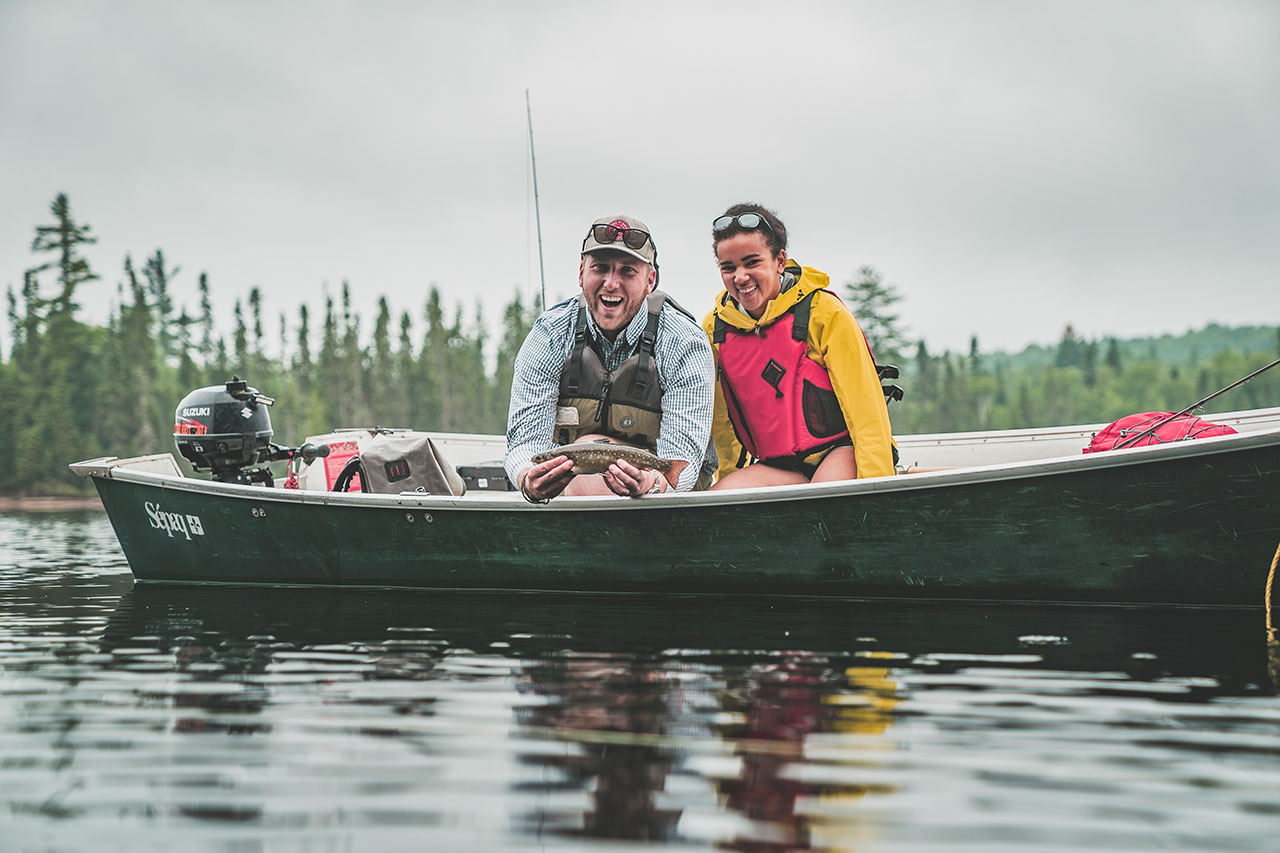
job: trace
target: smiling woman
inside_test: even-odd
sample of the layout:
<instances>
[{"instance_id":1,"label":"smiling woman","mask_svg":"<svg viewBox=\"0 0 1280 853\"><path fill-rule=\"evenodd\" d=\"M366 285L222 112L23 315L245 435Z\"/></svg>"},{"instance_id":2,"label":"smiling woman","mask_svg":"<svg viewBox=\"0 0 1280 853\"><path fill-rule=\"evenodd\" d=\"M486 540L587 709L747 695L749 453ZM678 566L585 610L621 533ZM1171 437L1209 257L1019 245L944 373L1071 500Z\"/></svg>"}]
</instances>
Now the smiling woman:
<instances>
[{"instance_id":1,"label":"smiling woman","mask_svg":"<svg viewBox=\"0 0 1280 853\"><path fill-rule=\"evenodd\" d=\"M894 471L894 452L887 410L874 359L858 324L840 300L827 289L828 275L787 259L787 228L773 211L753 203L733 205L713 221L713 243L724 287L703 327L711 339L719 380L712 431L721 465L716 490L891 475Z\"/></svg>"}]
</instances>

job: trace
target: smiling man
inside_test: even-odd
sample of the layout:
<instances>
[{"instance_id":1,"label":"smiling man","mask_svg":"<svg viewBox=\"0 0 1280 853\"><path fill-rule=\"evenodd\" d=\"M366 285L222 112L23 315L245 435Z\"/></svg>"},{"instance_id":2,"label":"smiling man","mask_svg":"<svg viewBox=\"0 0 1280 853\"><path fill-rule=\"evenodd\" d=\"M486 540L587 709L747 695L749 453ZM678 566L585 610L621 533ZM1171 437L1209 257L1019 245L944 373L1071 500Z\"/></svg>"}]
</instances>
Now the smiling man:
<instances>
[{"instance_id":1,"label":"smiling man","mask_svg":"<svg viewBox=\"0 0 1280 853\"><path fill-rule=\"evenodd\" d=\"M639 496L666 491L667 481L654 470L638 468L621 459L602 474L573 475L573 462L563 455L533 465L532 458L556 445L605 440L644 448L664 459L685 461L676 489L683 491L707 487L717 466L710 435L714 390L714 372L709 342L695 319L657 288L657 250L647 225L634 217L618 215L596 219L583 242L579 278L581 293L548 309L535 323L516 358L507 433L506 472L528 500L542 503L560 494Z\"/></svg>"}]
</instances>

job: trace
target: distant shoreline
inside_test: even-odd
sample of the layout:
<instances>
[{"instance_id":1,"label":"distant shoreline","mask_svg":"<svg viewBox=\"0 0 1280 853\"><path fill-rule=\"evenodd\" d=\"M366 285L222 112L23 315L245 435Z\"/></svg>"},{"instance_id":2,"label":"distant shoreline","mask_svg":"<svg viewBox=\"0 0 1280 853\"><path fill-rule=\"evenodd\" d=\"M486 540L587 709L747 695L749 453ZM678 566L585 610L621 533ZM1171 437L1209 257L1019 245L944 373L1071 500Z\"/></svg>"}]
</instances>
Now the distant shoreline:
<instances>
[{"instance_id":1,"label":"distant shoreline","mask_svg":"<svg viewBox=\"0 0 1280 853\"><path fill-rule=\"evenodd\" d=\"M30 497L8 496L0 496L0 512L24 511L29 512L52 512L76 510L103 510L102 504L98 496L34 496Z\"/></svg>"}]
</instances>

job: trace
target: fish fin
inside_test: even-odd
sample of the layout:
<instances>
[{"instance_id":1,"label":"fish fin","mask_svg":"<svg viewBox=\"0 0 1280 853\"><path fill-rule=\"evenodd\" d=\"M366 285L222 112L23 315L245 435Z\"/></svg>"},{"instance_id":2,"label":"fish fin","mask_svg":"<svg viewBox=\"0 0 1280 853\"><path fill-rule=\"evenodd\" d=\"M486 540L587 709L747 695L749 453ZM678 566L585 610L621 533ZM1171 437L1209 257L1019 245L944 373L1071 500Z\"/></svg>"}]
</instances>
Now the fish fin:
<instances>
[{"instance_id":1,"label":"fish fin","mask_svg":"<svg viewBox=\"0 0 1280 853\"><path fill-rule=\"evenodd\" d=\"M665 476L672 489L677 487L679 476L689 463L686 460L679 459L675 460L669 460Z\"/></svg>"}]
</instances>

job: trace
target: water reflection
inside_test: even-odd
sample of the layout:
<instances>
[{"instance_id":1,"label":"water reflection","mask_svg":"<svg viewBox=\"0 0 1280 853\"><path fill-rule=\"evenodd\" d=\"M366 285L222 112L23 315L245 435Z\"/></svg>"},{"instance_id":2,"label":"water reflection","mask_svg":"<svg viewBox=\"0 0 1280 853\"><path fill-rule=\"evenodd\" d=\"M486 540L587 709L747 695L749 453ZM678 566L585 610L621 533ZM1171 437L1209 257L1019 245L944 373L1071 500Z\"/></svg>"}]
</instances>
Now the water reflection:
<instances>
[{"instance_id":1,"label":"water reflection","mask_svg":"<svg viewBox=\"0 0 1280 853\"><path fill-rule=\"evenodd\" d=\"M516 739L509 756L521 766L510 781L509 818L516 832L546 837L705 842L739 850L792 850L856 845L889 817L920 768L892 736L896 721L918 717L926 693L988 695L1010 709L1003 719L972 719L981 698L948 720L946 701L935 705L937 724L984 737L1004 726L1035 732L1041 725L1017 713L1054 695L1203 703L1220 695L1259 695L1270 691L1258 626L1241 613L1124 609L938 607L844 602L744 602L712 608L696 599L643 600L513 595L348 594L319 591L178 590L145 587L126 595L103 636L104 651L150 638L149 651L175 654L175 672L187 675L171 693L175 710L200 709L174 720L173 732L270 734L282 708L300 704L294 693L304 687L345 708L356 704L390 713L356 728L361 736L415 741L430 718L456 728L471 701L461 694L496 682L512 685L503 722L489 705L472 730ZM421 690L334 694L331 679L423 685ZM1041 698L1010 695L1024 679ZM208 688L232 682L235 692ZM1186 642L1191 632L1207 641Z\"/></svg>"},{"instance_id":2,"label":"water reflection","mask_svg":"<svg viewBox=\"0 0 1280 853\"><path fill-rule=\"evenodd\" d=\"M1248 849L1278 815L1268 791L1280 783L1276 649L1256 612L872 603L133 587L124 576L73 562L0 571L0 788L20 842L34 848L73 847L99 832L200 830L211 844L270 850L273 837L328 848L591 846L619 840L749 850L928 848L941 845L1122 848L1152 842L1206 849Z\"/></svg>"},{"instance_id":3,"label":"water reflection","mask_svg":"<svg viewBox=\"0 0 1280 853\"><path fill-rule=\"evenodd\" d=\"M671 839L680 810L659 803L676 758L663 742L688 714L691 697L686 694L697 686L687 685L659 659L613 654L583 654L567 652L522 667L520 689L536 701L517 708L516 722L522 726L553 730L551 736L571 737L579 749L563 755L529 756L526 760L557 770L551 784L529 786L530 790L582 789L590 792L590 805L584 813L568 810L541 810L519 816L524 825L544 832L653 841ZM573 737L588 732L598 737Z\"/></svg>"}]
</instances>

